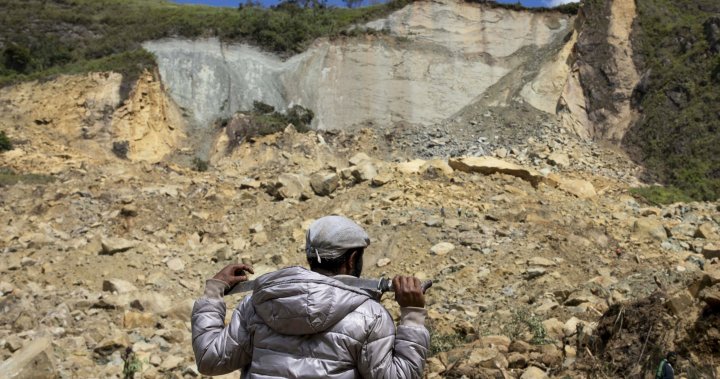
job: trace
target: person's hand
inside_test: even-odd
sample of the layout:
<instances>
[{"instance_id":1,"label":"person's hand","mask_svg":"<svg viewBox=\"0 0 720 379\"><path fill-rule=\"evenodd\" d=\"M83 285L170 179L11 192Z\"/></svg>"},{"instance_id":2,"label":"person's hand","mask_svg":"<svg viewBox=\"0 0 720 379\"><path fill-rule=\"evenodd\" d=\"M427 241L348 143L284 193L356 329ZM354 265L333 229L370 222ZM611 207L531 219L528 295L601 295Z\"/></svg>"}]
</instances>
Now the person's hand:
<instances>
[{"instance_id":1,"label":"person's hand","mask_svg":"<svg viewBox=\"0 0 720 379\"><path fill-rule=\"evenodd\" d=\"M395 276L392 282L396 300L401 307L419 307L421 308L425 306L424 294L420 280L414 277L404 276Z\"/></svg>"},{"instance_id":2,"label":"person's hand","mask_svg":"<svg viewBox=\"0 0 720 379\"><path fill-rule=\"evenodd\" d=\"M229 287L233 287L238 283L243 282L248 280L247 272L254 274L253 268L249 265L243 264L230 264L225 267L213 277L213 279L222 281L226 283Z\"/></svg>"}]
</instances>

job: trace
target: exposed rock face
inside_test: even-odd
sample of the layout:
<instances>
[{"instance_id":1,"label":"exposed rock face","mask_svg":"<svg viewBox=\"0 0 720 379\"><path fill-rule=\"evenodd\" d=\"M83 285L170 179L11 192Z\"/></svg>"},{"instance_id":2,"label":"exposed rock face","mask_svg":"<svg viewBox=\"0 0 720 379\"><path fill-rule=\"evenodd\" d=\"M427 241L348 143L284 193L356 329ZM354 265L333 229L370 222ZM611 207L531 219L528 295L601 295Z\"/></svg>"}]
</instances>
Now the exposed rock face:
<instances>
[{"instance_id":1,"label":"exposed rock face","mask_svg":"<svg viewBox=\"0 0 720 379\"><path fill-rule=\"evenodd\" d=\"M636 16L635 1L608 1L584 4L581 15L576 20L581 31L577 38L576 51L571 57L574 62L572 72L568 79L561 102L562 107L569 113L565 118L565 125L583 137L620 142L636 117L631 107L631 99L632 93L640 78L632 58L632 49L630 38L633 22Z\"/></svg>"},{"instance_id":2,"label":"exposed rock face","mask_svg":"<svg viewBox=\"0 0 720 379\"><path fill-rule=\"evenodd\" d=\"M402 120L413 123L430 124L447 118L471 102L509 73L533 58L533 51L566 36L572 23L568 16L552 13L518 12L475 4L445 0L440 2L416 2L384 19L367 24L371 28L389 30L390 36L347 39L333 41L319 40L307 51L285 61L245 45L224 45L213 39L196 41L168 40L149 42L143 46L156 55L163 81L175 101L190 113L194 124L204 126L221 117L227 117L239 110L249 110L256 99L282 110L297 103L316 112L315 126L320 129L342 128L367 122L383 125ZM547 89L536 87L534 91L543 94ZM542 104L542 109L551 109L554 105ZM559 94L558 85L549 89Z\"/></svg>"}]
</instances>

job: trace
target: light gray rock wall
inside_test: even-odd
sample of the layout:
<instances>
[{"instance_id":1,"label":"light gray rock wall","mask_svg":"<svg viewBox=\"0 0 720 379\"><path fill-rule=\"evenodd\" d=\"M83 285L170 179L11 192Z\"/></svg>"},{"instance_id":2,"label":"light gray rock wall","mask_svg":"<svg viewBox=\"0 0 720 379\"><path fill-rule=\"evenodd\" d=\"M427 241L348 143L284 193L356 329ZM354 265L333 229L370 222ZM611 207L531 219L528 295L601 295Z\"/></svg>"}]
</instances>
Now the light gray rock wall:
<instances>
[{"instance_id":1,"label":"light gray rock wall","mask_svg":"<svg viewBox=\"0 0 720 379\"><path fill-rule=\"evenodd\" d=\"M369 23L368 27L390 30L388 36L315 41L310 49L285 61L246 45L225 45L214 39L192 41L173 39L148 42L143 46L156 55L162 79L171 96L189 115L193 124L204 127L220 117L227 117L239 110L250 110L255 99L282 110L296 104L312 109L316 115L314 126L319 129L341 129L360 123L371 122L376 125L386 125L402 120L413 123L430 124L446 119L482 95L485 90L511 71L533 57L532 51L566 35L571 20L558 14L518 12L447 0L443 2L415 2L385 19Z\"/></svg>"}]
</instances>

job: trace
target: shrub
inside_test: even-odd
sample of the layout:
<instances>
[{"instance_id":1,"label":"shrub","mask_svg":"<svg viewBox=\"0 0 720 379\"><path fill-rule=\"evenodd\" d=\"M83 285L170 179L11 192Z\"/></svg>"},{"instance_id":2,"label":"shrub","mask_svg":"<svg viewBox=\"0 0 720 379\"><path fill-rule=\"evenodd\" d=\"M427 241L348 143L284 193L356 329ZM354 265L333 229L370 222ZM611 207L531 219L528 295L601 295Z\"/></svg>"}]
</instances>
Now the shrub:
<instances>
[{"instance_id":1,"label":"shrub","mask_svg":"<svg viewBox=\"0 0 720 379\"><path fill-rule=\"evenodd\" d=\"M123 141L117 141L113 142L112 150L115 155L119 158L123 159L127 159L127 155L129 151L129 142L125 140Z\"/></svg>"},{"instance_id":2,"label":"shrub","mask_svg":"<svg viewBox=\"0 0 720 379\"><path fill-rule=\"evenodd\" d=\"M208 170L209 166L209 162L198 157L195 157L192 162L193 168L193 170L200 172L204 172Z\"/></svg>"},{"instance_id":3,"label":"shrub","mask_svg":"<svg viewBox=\"0 0 720 379\"><path fill-rule=\"evenodd\" d=\"M12 142L11 142L9 138L5 133L4 131L0 131L0 152L12 150L13 148Z\"/></svg>"},{"instance_id":4,"label":"shrub","mask_svg":"<svg viewBox=\"0 0 720 379\"><path fill-rule=\"evenodd\" d=\"M547 333L541 321L537 317L526 310L519 310L513 313L513 317L510 323L505 326L506 334L512 339L519 339L525 332L530 332L533 336L530 342L537 345L544 344L551 342L547 335Z\"/></svg>"}]
</instances>

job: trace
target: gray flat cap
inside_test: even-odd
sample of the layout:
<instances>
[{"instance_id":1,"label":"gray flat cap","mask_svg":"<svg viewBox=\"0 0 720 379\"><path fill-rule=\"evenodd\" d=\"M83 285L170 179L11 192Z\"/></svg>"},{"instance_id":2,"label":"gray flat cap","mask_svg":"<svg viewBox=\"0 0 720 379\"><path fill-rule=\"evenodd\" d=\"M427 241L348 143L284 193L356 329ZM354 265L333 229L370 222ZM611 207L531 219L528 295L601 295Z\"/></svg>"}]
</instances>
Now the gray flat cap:
<instances>
[{"instance_id":1,"label":"gray flat cap","mask_svg":"<svg viewBox=\"0 0 720 379\"><path fill-rule=\"evenodd\" d=\"M353 221L343 216L325 216L313 222L308 229L306 236L306 255L310 258L317 258L319 263L323 259L330 259L337 258L343 255L347 250L355 248L366 248L370 243L369 235L361 227Z\"/></svg>"}]
</instances>

